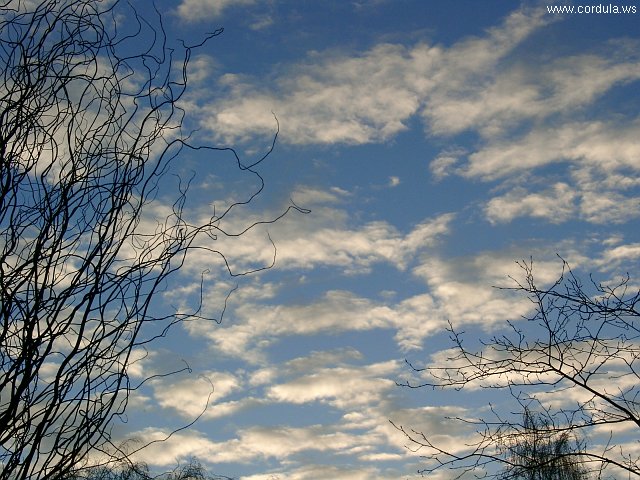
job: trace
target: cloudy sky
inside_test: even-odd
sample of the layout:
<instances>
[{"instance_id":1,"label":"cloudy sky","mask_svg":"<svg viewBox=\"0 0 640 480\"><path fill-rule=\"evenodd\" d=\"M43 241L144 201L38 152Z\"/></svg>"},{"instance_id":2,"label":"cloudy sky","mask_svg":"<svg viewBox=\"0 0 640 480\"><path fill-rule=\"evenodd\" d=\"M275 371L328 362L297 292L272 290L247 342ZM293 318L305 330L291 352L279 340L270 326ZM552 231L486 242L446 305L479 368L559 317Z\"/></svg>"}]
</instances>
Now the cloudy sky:
<instances>
[{"instance_id":1,"label":"cloudy sky","mask_svg":"<svg viewBox=\"0 0 640 480\"><path fill-rule=\"evenodd\" d=\"M153 346L131 372L139 378L190 366L192 372L155 379L133 397L121 435L158 440L202 414L198 423L143 451L139 457L161 471L192 455L214 472L243 479L410 479L422 465L420 457L406 449L407 440L388 422L418 428L445 445L459 445L466 433L444 419L449 414L476 416L489 401L509 410L509 400L486 393L445 393L397 387L396 383L414 377L404 360L424 365L439 361L451 345L445 329L449 322L477 338L499 330L528 311L529 302L494 288L520 273L515 261L532 257L539 282L551 282L561 270L560 254L577 272L608 280L637 267L640 256L640 141L640 39L639 14L549 14L546 3L494 0L416 1L183 0L158 2L169 37L192 42L221 26L225 32L194 53L190 69L191 90L182 102L199 141L235 149L247 165L266 153L280 124L275 151L257 168L266 181L265 191L247 207L235 209L222 226L232 234L259 220L273 219L293 203L312 212L305 215L294 210L276 223L257 227L240 238L220 238L205 246L223 251L233 272L242 273L276 262L272 269L246 276L225 276L219 257L205 250L194 251L157 306L189 311L203 292L201 318L189 321ZM230 153L186 152L175 165L177 175L193 176L188 207L191 216L206 218L235 201L245 199L257 186L255 178L237 171Z\"/></svg>"}]
</instances>

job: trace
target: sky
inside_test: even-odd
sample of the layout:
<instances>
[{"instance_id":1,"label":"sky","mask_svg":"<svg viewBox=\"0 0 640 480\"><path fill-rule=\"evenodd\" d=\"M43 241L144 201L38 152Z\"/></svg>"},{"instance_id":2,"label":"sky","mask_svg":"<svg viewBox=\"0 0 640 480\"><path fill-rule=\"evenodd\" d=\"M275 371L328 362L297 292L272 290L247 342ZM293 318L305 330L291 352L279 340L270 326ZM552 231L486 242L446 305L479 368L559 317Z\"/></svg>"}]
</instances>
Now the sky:
<instances>
[{"instance_id":1,"label":"sky","mask_svg":"<svg viewBox=\"0 0 640 480\"><path fill-rule=\"evenodd\" d=\"M209 239L224 254L234 274L274 266L246 276L226 276L219 256L195 249L159 298L156 309L188 311L202 299L201 319L187 321L156 343L130 368L133 379L189 367L191 371L152 380L130 398L126 424L116 426L120 438L161 439L202 415L195 424L140 452L137 457L159 472L193 456L214 472L243 480L370 479L414 478L424 462L392 423L418 429L444 445L461 445L469 432L446 418L451 415L480 416L489 402L510 412L514 407L502 393L482 391L443 392L397 386L416 377L406 362L422 366L439 364L452 346L446 328L449 322L474 339L490 336L527 313L531 303L500 288L522 273L516 261L533 259L535 276L542 286L556 279L565 258L576 272L606 281L636 270L640 256L640 141L640 14L550 13L545 2L400 0L321 1L289 0L158 0L168 38L195 43L207 33L224 26L224 32L194 52L189 70L190 89L181 102L197 141L235 149L246 165L263 157L278 132L274 150L257 168L265 181L264 191L250 205L234 209L222 226L229 233L239 232L255 221L273 219L293 204L311 211L306 214L293 210L274 224L262 224L240 237ZM202 219L251 194L257 187L256 178L238 171L229 152L185 152L173 166L177 175L192 179L187 206L189 215ZM159 209L175 193L168 188L158 196ZM448 471L429 478L453 478Z\"/></svg>"}]
</instances>

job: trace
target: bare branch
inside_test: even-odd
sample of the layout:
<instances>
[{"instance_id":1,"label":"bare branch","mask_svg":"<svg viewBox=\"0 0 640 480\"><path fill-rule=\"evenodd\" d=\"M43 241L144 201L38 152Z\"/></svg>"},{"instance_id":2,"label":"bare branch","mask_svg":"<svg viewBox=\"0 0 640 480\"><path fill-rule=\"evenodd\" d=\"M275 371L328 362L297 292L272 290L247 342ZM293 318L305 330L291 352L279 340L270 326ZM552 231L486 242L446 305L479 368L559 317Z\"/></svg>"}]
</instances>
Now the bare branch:
<instances>
[{"instance_id":1,"label":"bare branch","mask_svg":"<svg viewBox=\"0 0 640 480\"><path fill-rule=\"evenodd\" d=\"M275 142L261 159L245 165L233 149L194 145L191 132L183 132L185 113L179 106L188 84L187 69L193 50L223 32L221 28L205 36L201 42L177 51L168 47L160 13L139 15L132 6L122 1L44 0L38 3L14 0L0 4L0 146L0 412L0 480L62 479L83 467L90 451L107 451L112 447L111 426L124 415L130 392L141 386L129 377L134 352L167 333L176 324L190 317L183 313L153 314L152 305L169 277L183 266L188 252L198 247L221 256L232 276L249 273L233 271L216 242L218 236L239 237L257 225L273 223L291 210L307 212L294 204L276 218L255 222L235 232L225 232L220 223L241 205L249 205L265 188L257 167L272 153ZM184 211L189 182L181 183L168 215L151 227L146 220L174 160L186 150L232 153L239 172L257 182L257 188L222 212L199 224L190 221ZM252 270L269 269L275 262L276 246L272 263Z\"/></svg>"},{"instance_id":2,"label":"bare branch","mask_svg":"<svg viewBox=\"0 0 640 480\"><path fill-rule=\"evenodd\" d=\"M446 363L419 368L409 365L423 380L401 384L413 388L455 389L482 388L504 390L513 397L524 411L524 423L516 423L511 415L504 418L492 409L493 418L471 420L462 418L452 419L475 428L476 434L463 455L429 442L427 434L397 426L417 448L429 452L424 455L428 465L423 472L432 472L444 468L489 475L491 465L503 465L503 473L491 473L502 478L571 478L550 476L524 476L518 473L526 466L531 471L572 469L578 478L585 478L589 472L601 474L608 470L640 475L640 458L630 446L636 441L627 433L640 427L639 378L640 342L638 301L640 293L631 289L628 275L613 285L604 285L592 280L585 286L563 259L562 275L548 289L536 286L532 260L518 263L524 274L524 281L507 288L527 296L532 303L531 313L520 322L509 322L507 331L482 343L481 350L471 350L464 342L464 332L459 332L449 325L453 347ZM522 452L533 446L532 442L550 451L543 455L523 460ZM604 431L609 435L604 447L588 446L583 440L601 437ZM553 453L560 444L565 448ZM537 414L530 408L536 406Z\"/></svg>"}]
</instances>

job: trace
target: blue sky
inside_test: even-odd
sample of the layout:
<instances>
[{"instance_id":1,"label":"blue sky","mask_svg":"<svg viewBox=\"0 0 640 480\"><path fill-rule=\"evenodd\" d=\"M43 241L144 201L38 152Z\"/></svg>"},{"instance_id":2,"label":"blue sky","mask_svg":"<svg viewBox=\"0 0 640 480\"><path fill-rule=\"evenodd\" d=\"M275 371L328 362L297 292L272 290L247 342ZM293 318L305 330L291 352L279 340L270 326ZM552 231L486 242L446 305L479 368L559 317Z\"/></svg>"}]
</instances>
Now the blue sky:
<instances>
[{"instance_id":1,"label":"blue sky","mask_svg":"<svg viewBox=\"0 0 640 480\"><path fill-rule=\"evenodd\" d=\"M488 392L448 393L403 389L395 384L413 376L404 359L426 366L444 358L450 345L445 329L449 321L475 338L491 334L527 312L530 303L491 286L509 284L508 276L520 274L515 261L533 257L539 282L551 282L561 270L560 255L580 274L592 272L604 281L636 268L640 257L639 219L640 121L640 43L639 14L549 14L545 3L505 1L389 1L183 0L158 2L169 37L193 41L220 26L226 30L195 53L190 70L191 89L182 102L200 142L235 148L247 164L267 152L279 120L280 132L274 153L258 168L266 182L265 192L247 208L235 209L222 228L236 232L257 220L275 217L293 202L312 211L306 215L293 212L275 224L258 227L239 239L218 239L212 246L223 251L235 273L270 264L277 247L275 268L245 277L226 277L218 256L195 250L164 293L158 308L187 310L195 304L203 277L203 315L219 318L226 295L232 290L222 324L209 320L191 320L151 347L147 356L132 367L132 377L141 378L190 365L193 373L155 379L131 399L127 424L117 428L119 436L158 439L202 413L213 384L209 405L196 425L142 451L138 457L160 471L192 455L214 472L244 479L392 479L412 477L423 463L388 420L433 434L445 445L461 445L469 433L445 419L448 414L480 416L489 402L513 412L509 399ZM174 166L178 175L193 176L188 209L195 220L250 194L256 181L233 170L233 157L224 153L186 152ZM173 191L160 192L156 207L161 214Z\"/></svg>"}]
</instances>

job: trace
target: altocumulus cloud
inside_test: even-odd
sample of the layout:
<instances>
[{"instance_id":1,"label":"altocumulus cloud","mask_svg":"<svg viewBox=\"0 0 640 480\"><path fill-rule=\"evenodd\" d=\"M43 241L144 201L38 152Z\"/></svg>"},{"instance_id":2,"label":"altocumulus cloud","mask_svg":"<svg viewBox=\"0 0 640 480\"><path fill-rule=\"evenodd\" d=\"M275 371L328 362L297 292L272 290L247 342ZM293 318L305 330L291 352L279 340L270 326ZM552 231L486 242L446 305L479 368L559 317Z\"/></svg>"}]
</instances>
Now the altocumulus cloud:
<instances>
[{"instance_id":1,"label":"altocumulus cloud","mask_svg":"<svg viewBox=\"0 0 640 480\"><path fill-rule=\"evenodd\" d=\"M315 53L308 60L285 69L275 80L276 89L266 89L261 82L246 75L226 74L219 78L222 95L200 109L202 126L227 143L274 132L272 112L276 112L282 123L281 137L283 142L300 144L317 143L345 143L360 144L385 140L408 128L406 123L413 115L420 114L435 134L451 133L483 124L486 117L478 116L484 107L483 103L469 104L462 96L463 92L472 98L473 92L468 92L469 80L488 75L524 38L546 22L538 9L537 13L520 11L509 16L502 26L488 31L486 37L467 40L448 48L420 43L412 47L388 43L380 44L361 54L349 56ZM508 110L509 105L502 101L503 111ZM511 95L499 93L512 100Z\"/></svg>"},{"instance_id":2,"label":"altocumulus cloud","mask_svg":"<svg viewBox=\"0 0 640 480\"><path fill-rule=\"evenodd\" d=\"M485 207L487 218L493 222L507 222L523 215L565 221L575 210L584 220L600 223L620 221L629 208L639 204L640 200L624 191L624 186L590 188L577 178L583 168L595 168L606 177L638 171L637 119L630 122L604 116L588 121L578 121L582 112L613 88L636 81L640 78L640 64L636 42L631 40L609 41L594 53L568 53L550 62L531 53L517 50L522 43L557 19L543 15L543 8L522 8L508 16L501 25L487 30L485 35L462 40L448 47L421 43L411 46L383 43L353 55L315 52L305 61L289 66L278 66L284 71L274 74L274 83L266 87L261 80L242 74L225 74L218 79L222 94L197 108L203 129L219 140L229 143L274 133L273 111L281 121L281 142L296 144L362 144L389 140L407 128L409 121L416 116L423 119L426 133L436 137L451 137L468 131L478 133L480 140L476 146L456 149L454 155L445 152L432 162L432 171L438 179L452 174L489 181L509 181L520 173L554 164L566 165L566 187L577 194L570 199L560 185L551 194L561 202L569 202L563 209L553 208L540 201L547 193L525 183L503 197L497 197ZM516 199L528 204L500 215L496 206ZM608 199L597 205L592 200L597 197Z\"/></svg>"}]
</instances>

